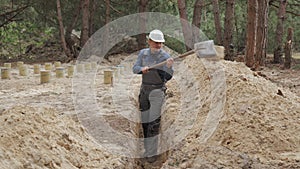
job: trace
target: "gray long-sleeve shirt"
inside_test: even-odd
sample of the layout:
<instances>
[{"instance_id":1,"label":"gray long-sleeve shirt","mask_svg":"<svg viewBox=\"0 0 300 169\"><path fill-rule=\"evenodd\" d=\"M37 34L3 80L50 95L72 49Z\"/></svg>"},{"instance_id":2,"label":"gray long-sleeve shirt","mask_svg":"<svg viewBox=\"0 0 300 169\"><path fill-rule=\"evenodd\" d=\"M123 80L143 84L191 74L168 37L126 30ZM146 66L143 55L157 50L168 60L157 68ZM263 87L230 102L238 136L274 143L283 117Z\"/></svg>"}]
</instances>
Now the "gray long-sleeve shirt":
<instances>
[{"instance_id":1,"label":"gray long-sleeve shirt","mask_svg":"<svg viewBox=\"0 0 300 169\"><path fill-rule=\"evenodd\" d=\"M133 73L138 74L142 74L142 68L146 66L150 67L151 66L167 60L170 56L168 53L161 49L160 50L160 51L154 54L152 53L151 52L149 48L145 48L147 49L143 49L139 52L137 60L133 67ZM143 80L142 80L144 84L153 84L155 85L164 83L172 78L173 74L173 67L169 68L165 65L158 67L155 69L151 69L148 73L144 74L143 75Z\"/></svg>"}]
</instances>

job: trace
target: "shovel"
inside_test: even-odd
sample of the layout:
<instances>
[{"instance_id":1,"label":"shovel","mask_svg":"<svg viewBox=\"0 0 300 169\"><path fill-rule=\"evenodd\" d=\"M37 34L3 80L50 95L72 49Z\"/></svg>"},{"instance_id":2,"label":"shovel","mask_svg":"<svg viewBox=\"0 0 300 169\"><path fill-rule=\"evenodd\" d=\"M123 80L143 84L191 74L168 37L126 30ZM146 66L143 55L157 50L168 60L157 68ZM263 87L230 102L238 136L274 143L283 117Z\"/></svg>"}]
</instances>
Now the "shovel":
<instances>
[{"instance_id":1,"label":"shovel","mask_svg":"<svg viewBox=\"0 0 300 169\"><path fill-rule=\"evenodd\" d=\"M217 53L214 47L214 43L213 40L207 40L209 41L204 41L194 44L194 49L182 54L178 56L173 58L175 60L180 59L178 58L183 58L194 53L197 53L197 56L200 58L205 58L217 56ZM166 61L164 61L157 64L150 66L149 69L157 68L158 67L162 66L168 62Z\"/></svg>"}]
</instances>

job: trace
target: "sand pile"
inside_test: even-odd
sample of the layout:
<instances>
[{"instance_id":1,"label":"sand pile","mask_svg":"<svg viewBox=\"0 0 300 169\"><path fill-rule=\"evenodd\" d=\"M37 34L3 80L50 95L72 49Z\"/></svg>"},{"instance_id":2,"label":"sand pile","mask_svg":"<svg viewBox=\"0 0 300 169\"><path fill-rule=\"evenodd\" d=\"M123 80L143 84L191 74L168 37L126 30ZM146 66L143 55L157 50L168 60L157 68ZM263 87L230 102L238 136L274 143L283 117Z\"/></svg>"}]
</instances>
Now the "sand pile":
<instances>
[{"instance_id":1,"label":"sand pile","mask_svg":"<svg viewBox=\"0 0 300 169\"><path fill-rule=\"evenodd\" d=\"M19 106L2 112L0 119L1 123L0 156L1 156L0 167L4 169L13 168L62 168L66 169L77 168L84 168L88 169L93 168L100 168L126 166L120 159L102 150L86 132L84 128L78 124L75 119L49 108L36 108L23 106Z\"/></svg>"},{"instance_id":2,"label":"sand pile","mask_svg":"<svg viewBox=\"0 0 300 169\"><path fill-rule=\"evenodd\" d=\"M189 79L181 79L187 81L187 86L186 91L194 94L189 95L194 99L190 103L195 104L202 103L202 107L196 110L198 116L189 117L197 119L182 142L175 148L169 152L169 156L166 162L164 163L163 168L267 168L300 168L300 98L289 91L274 84L250 70L241 63L235 63L223 61L208 63L211 61L201 61L194 56L186 59L179 67L180 70L184 70L187 64L189 69L194 70L192 75L198 80L192 85L189 84ZM217 86L217 88L226 88L226 97L223 111L216 111L212 114L222 115L220 119L208 117L214 107L213 103L217 103L211 98L218 99L218 97L209 97L213 94L211 81L213 77L209 70L207 64L219 64L220 71L223 65L226 76L226 86ZM168 125L177 121L176 117L171 114L179 116L176 111L180 107L182 96L178 90L178 82L174 82L169 87L172 97L168 98L167 105L168 109L165 118L166 124L165 129L169 127ZM203 137L207 131L202 130L206 128L213 128L217 122L218 125L211 136L208 135L204 140ZM187 71L183 71L179 76L184 77ZM178 122L179 128L186 126ZM201 97L194 97L198 92ZM222 94L219 101L222 101ZM169 139L177 138L175 133L175 137ZM198 82L199 86L195 86Z\"/></svg>"},{"instance_id":3,"label":"sand pile","mask_svg":"<svg viewBox=\"0 0 300 169\"><path fill-rule=\"evenodd\" d=\"M109 152L95 140L82 124L74 108L72 85L72 78L63 78L59 79L55 78L55 72L52 72L50 83L40 84L40 80L39 76L33 74L32 64L29 70L29 75L25 77L19 76L17 70L13 67L11 80L1 80L0 103L1 101L0 112L0 127L1 131L0 142L0 169L17 168L57 168L66 169L77 168L88 169L93 168L97 169L102 168L133 168L134 163L134 159L127 159ZM107 105L105 110L113 110L113 106L109 104L111 97L107 94L111 86L103 84L103 72L99 70L99 78L96 82L98 96L99 100L99 104L103 106ZM118 118L107 120L117 128L120 127ZM84 77L84 74L79 75Z\"/></svg>"}]
</instances>

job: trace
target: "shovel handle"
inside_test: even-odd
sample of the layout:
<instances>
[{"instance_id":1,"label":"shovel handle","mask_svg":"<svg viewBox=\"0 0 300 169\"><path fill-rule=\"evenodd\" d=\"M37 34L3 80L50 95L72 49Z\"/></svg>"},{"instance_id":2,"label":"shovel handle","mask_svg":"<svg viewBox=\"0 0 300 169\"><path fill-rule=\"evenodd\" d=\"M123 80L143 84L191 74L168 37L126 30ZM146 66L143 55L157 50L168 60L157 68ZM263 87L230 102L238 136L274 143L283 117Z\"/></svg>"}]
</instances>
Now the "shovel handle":
<instances>
[{"instance_id":1,"label":"shovel handle","mask_svg":"<svg viewBox=\"0 0 300 169\"><path fill-rule=\"evenodd\" d=\"M178 60L177 59L185 57L191 54L195 53L195 50L191 50L189 51L184 53L178 56L173 58L174 60ZM167 60L164 61L154 65L150 66L149 69L151 69L162 66L167 63Z\"/></svg>"}]
</instances>

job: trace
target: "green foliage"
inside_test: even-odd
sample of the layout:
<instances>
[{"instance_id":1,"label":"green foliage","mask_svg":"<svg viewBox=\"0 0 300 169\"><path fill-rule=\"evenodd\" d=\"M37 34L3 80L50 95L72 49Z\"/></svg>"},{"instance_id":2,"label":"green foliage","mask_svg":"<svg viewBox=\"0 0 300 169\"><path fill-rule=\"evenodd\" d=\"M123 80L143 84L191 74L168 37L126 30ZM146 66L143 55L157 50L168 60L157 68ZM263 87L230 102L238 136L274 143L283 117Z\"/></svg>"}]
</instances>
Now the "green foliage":
<instances>
[{"instance_id":1,"label":"green foliage","mask_svg":"<svg viewBox=\"0 0 300 169\"><path fill-rule=\"evenodd\" d=\"M270 10L268 18L268 42L267 46L268 46L267 52L269 53L273 53L276 46L276 43L274 43L276 33L277 21L277 11L275 10Z\"/></svg>"},{"instance_id":2,"label":"green foliage","mask_svg":"<svg viewBox=\"0 0 300 169\"><path fill-rule=\"evenodd\" d=\"M235 14L234 18L235 20L234 24L235 26L233 39L233 43L238 52L241 52L245 46L246 36L246 30L247 22L246 18L247 16L245 6L245 2L241 2L239 1L235 3L239 4L235 6Z\"/></svg>"},{"instance_id":3,"label":"green foliage","mask_svg":"<svg viewBox=\"0 0 300 169\"><path fill-rule=\"evenodd\" d=\"M0 37L3 44L0 49L0 53L5 53L4 57L6 58L4 59L11 59L16 57L25 53L27 46L32 45L39 47L43 45L48 39L52 37L55 31L55 28L51 27L47 27L47 28L41 30L38 26L27 21L23 21L25 22L12 22L4 27L0 27Z\"/></svg>"},{"instance_id":4,"label":"green foliage","mask_svg":"<svg viewBox=\"0 0 300 169\"><path fill-rule=\"evenodd\" d=\"M293 38L293 47L295 51L300 51L300 29L296 29L299 27L300 23L300 21L299 16L296 16L290 13L286 13L286 18L284 22L284 26L283 39L282 38L283 44L282 44L283 46L286 40L287 32L288 27L293 28L294 33ZM276 41L275 40L276 36L276 32L278 20L278 16L277 15L278 9L273 7L270 7L270 9L268 21L268 50L266 50L270 53L273 53L274 49L277 45Z\"/></svg>"},{"instance_id":5,"label":"green foliage","mask_svg":"<svg viewBox=\"0 0 300 169\"><path fill-rule=\"evenodd\" d=\"M159 12L166 13L177 16L178 14L177 0L152 0L150 1L149 2L149 6L150 12Z\"/></svg>"},{"instance_id":6,"label":"green foliage","mask_svg":"<svg viewBox=\"0 0 300 169\"><path fill-rule=\"evenodd\" d=\"M13 1L9 0L0 0L0 11L8 11L12 8L15 9L20 6L29 5L30 7L23 11L19 17L17 22L13 22L5 27L0 28L0 39L1 37L0 49L11 56L18 55L24 53L28 44L33 44L41 47L46 39L58 34L58 27L57 16L56 1L24 0ZM244 1L235 1L235 14L234 23L233 42L236 48L245 47L247 19L247 1L243 0ZM138 13L139 0L130 0L126 1L110 0L110 20L112 21L126 15ZM213 11L211 1L205 0L205 5L201 20L201 31L210 39L215 40L216 34ZM160 12L170 14L179 17L179 13L177 0L149 0L147 8L148 12ZM275 39L275 34L277 23L277 8L270 6L268 22L267 51L272 53L276 44ZM61 6L63 21L65 27L73 23L73 16L77 11L81 0L61 0ZM288 27L294 28L294 40L293 46L295 51L300 51L300 28L299 30L300 21L299 16L292 15L291 13L287 13L285 23L284 42L286 38L286 31ZM106 4L102 1L95 1L96 5L94 17L95 31L104 26L105 22L105 17ZM194 6L195 0L186 0L186 5L188 20L192 22ZM167 44L179 52L184 50L183 45L175 39L169 38ZM226 1L219 1L220 15L222 24L224 28L224 19L226 5ZM287 11L291 11L295 13L299 13L299 8L288 6ZM81 15L79 15L78 22L75 26L76 31L81 29Z\"/></svg>"},{"instance_id":7,"label":"green foliage","mask_svg":"<svg viewBox=\"0 0 300 169\"><path fill-rule=\"evenodd\" d=\"M10 53L12 55L20 54L23 53L24 49L23 40L26 39L25 32L27 29L25 28L29 28L30 30L30 27L23 23L12 22L9 24L5 26L7 27L1 27L0 30L0 37L3 43L4 45L5 43L5 49L2 49Z\"/></svg>"},{"instance_id":8,"label":"green foliage","mask_svg":"<svg viewBox=\"0 0 300 169\"><path fill-rule=\"evenodd\" d=\"M179 53L184 53L185 51L185 44L182 42L176 39L177 38L170 37L166 35L165 37L166 41L165 45L166 43L166 47L167 46L173 50Z\"/></svg>"},{"instance_id":9,"label":"green foliage","mask_svg":"<svg viewBox=\"0 0 300 169\"><path fill-rule=\"evenodd\" d=\"M300 64L297 64L293 66L292 69L296 70L300 70Z\"/></svg>"}]
</instances>

